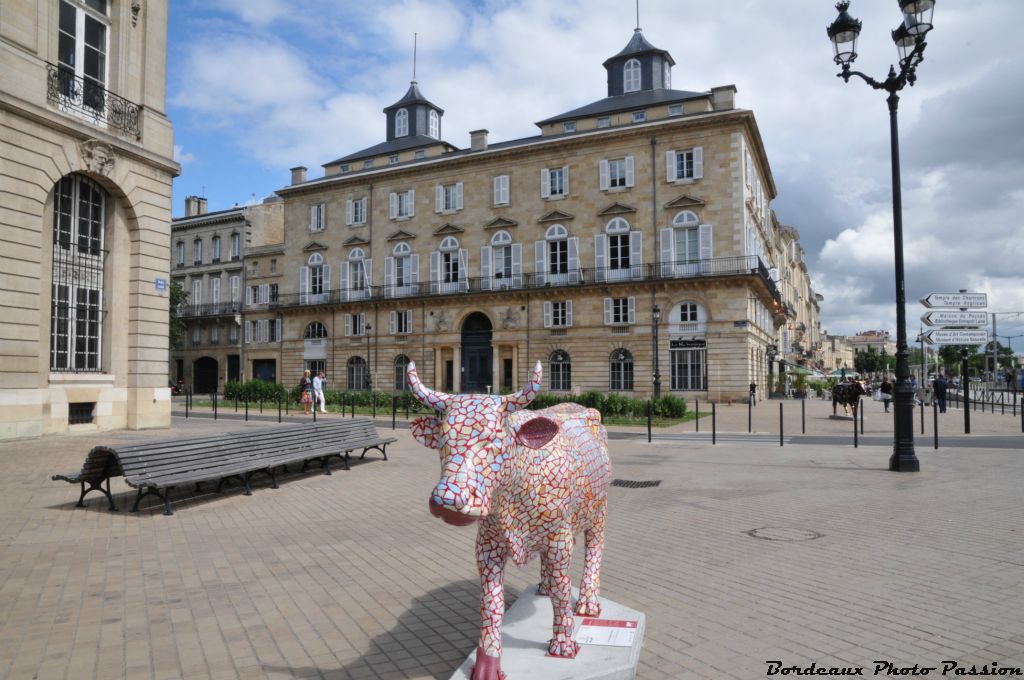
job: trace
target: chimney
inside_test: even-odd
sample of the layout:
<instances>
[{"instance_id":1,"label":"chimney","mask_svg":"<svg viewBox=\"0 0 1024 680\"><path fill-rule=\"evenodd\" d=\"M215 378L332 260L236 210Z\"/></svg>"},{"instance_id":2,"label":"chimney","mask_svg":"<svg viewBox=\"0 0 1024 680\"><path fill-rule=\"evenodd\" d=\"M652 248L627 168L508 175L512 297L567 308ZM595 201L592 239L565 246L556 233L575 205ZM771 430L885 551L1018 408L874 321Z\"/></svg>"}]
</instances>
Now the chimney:
<instances>
[{"instance_id":1,"label":"chimney","mask_svg":"<svg viewBox=\"0 0 1024 680\"><path fill-rule=\"evenodd\" d=\"M712 108L716 111L735 109L735 95L738 89L733 85L727 85L711 88L712 100Z\"/></svg>"},{"instance_id":2,"label":"chimney","mask_svg":"<svg viewBox=\"0 0 1024 680\"><path fill-rule=\"evenodd\" d=\"M488 144L488 130L484 129L482 129L470 132L471 138L471 151L483 151L487 150Z\"/></svg>"},{"instance_id":3,"label":"chimney","mask_svg":"<svg viewBox=\"0 0 1024 680\"><path fill-rule=\"evenodd\" d=\"M207 199L199 196L187 196L185 199L185 217L191 217L201 215L207 213Z\"/></svg>"},{"instance_id":4,"label":"chimney","mask_svg":"<svg viewBox=\"0 0 1024 680\"><path fill-rule=\"evenodd\" d=\"M307 168L303 166L298 166L291 169L291 184L294 185L306 182L307 176Z\"/></svg>"}]
</instances>

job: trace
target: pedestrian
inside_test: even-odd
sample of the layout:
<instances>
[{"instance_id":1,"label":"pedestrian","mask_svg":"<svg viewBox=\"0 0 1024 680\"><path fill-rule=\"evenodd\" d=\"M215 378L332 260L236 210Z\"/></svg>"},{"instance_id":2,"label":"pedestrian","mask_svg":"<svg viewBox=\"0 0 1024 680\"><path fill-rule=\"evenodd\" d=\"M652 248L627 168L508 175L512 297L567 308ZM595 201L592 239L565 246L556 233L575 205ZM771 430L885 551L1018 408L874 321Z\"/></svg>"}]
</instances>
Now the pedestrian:
<instances>
[{"instance_id":1,"label":"pedestrian","mask_svg":"<svg viewBox=\"0 0 1024 680\"><path fill-rule=\"evenodd\" d=\"M313 408L315 411L319 403L321 413L326 413L324 389L326 384L324 371L320 371L313 379L313 383L314 399Z\"/></svg>"},{"instance_id":2,"label":"pedestrian","mask_svg":"<svg viewBox=\"0 0 1024 680\"><path fill-rule=\"evenodd\" d=\"M756 382L752 381L749 386L750 403L753 405L756 405L756 393L757 387Z\"/></svg>"},{"instance_id":3,"label":"pedestrian","mask_svg":"<svg viewBox=\"0 0 1024 680\"><path fill-rule=\"evenodd\" d=\"M313 400L313 389L312 382L310 379L310 370L307 369L300 380L299 385L301 394L300 399L303 406L305 416L306 415L310 415L311 411L310 410Z\"/></svg>"},{"instance_id":4,"label":"pedestrian","mask_svg":"<svg viewBox=\"0 0 1024 680\"><path fill-rule=\"evenodd\" d=\"M933 383L933 393L940 413L946 413L946 395L948 386L948 382L945 376L940 373L935 379Z\"/></svg>"},{"instance_id":5,"label":"pedestrian","mask_svg":"<svg viewBox=\"0 0 1024 680\"><path fill-rule=\"evenodd\" d=\"M888 414L893 392L893 386L886 375L883 380L879 388L886 413Z\"/></svg>"}]
</instances>

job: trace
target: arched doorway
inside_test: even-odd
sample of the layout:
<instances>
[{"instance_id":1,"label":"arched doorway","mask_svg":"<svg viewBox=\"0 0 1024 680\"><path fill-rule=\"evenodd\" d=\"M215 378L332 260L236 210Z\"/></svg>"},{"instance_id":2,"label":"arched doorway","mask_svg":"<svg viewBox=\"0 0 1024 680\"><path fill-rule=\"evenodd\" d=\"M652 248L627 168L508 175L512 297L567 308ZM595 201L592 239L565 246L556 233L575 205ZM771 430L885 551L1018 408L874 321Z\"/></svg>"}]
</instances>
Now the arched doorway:
<instances>
[{"instance_id":1,"label":"arched doorway","mask_svg":"<svg viewBox=\"0 0 1024 680\"><path fill-rule=\"evenodd\" d=\"M193 392L200 394L209 394L218 390L218 362L214 359L210 357L203 357L196 360L193 365Z\"/></svg>"},{"instance_id":2,"label":"arched doorway","mask_svg":"<svg viewBox=\"0 0 1024 680\"><path fill-rule=\"evenodd\" d=\"M487 316L479 312L474 312L467 317L462 326L461 341L462 372L461 391L465 393L484 393L488 386L494 387L492 371L492 325Z\"/></svg>"}]
</instances>

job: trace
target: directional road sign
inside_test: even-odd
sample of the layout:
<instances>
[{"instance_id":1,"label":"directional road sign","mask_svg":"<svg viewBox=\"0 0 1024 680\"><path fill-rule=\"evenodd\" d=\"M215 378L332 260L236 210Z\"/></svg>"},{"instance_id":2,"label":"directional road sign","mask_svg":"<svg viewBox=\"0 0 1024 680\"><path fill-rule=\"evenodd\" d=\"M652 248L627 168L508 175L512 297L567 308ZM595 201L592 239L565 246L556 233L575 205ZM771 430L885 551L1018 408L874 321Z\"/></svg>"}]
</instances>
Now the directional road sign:
<instances>
[{"instance_id":1,"label":"directional road sign","mask_svg":"<svg viewBox=\"0 0 1024 680\"><path fill-rule=\"evenodd\" d=\"M988 333L984 330L966 330L944 329L942 330L932 330L923 334L923 338L926 343L934 345L981 345L988 342Z\"/></svg>"},{"instance_id":2,"label":"directional road sign","mask_svg":"<svg viewBox=\"0 0 1024 680\"><path fill-rule=\"evenodd\" d=\"M943 327L953 326L960 327L979 327L987 325L988 321L988 313L981 311L931 311L921 316L921 321L925 324L930 326Z\"/></svg>"},{"instance_id":3,"label":"directional road sign","mask_svg":"<svg viewBox=\"0 0 1024 680\"><path fill-rule=\"evenodd\" d=\"M987 307L987 294L983 293L933 293L920 300L921 304L928 308L953 308L976 309L983 309Z\"/></svg>"}]
</instances>

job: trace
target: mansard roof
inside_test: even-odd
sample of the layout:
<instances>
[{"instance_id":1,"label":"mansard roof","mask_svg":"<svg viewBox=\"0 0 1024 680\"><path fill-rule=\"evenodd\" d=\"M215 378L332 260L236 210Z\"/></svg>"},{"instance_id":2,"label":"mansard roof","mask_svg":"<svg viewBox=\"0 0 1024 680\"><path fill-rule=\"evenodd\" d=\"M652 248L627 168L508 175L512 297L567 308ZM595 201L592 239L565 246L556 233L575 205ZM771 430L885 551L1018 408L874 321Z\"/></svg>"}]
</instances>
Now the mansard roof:
<instances>
[{"instance_id":1,"label":"mansard roof","mask_svg":"<svg viewBox=\"0 0 1024 680\"><path fill-rule=\"evenodd\" d=\"M538 126L566 120L590 117L622 111L629 111L655 105L681 102L710 96L710 92L696 92L664 89L659 88L651 90L643 90L627 94L607 97L584 106L537 122Z\"/></svg>"},{"instance_id":2,"label":"mansard roof","mask_svg":"<svg viewBox=\"0 0 1024 680\"><path fill-rule=\"evenodd\" d=\"M425 104L443 114L443 110L425 98L419 89L417 81L411 81L410 87L402 98L393 104L383 109L385 113L395 109L413 104Z\"/></svg>"},{"instance_id":3,"label":"mansard roof","mask_svg":"<svg viewBox=\"0 0 1024 680\"><path fill-rule=\"evenodd\" d=\"M624 57L650 53L655 53L663 55L669 61L670 65L676 65L669 52L654 46L646 40L640 28L636 28L632 37L625 47L617 54L607 59L602 65L607 68L610 63Z\"/></svg>"},{"instance_id":4,"label":"mansard roof","mask_svg":"<svg viewBox=\"0 0 1024 680\"><path fill-rule=\"evenodd\" d=\"M442 140L425 135L414 135L401 137L369 147L324 164L325 166L378 157L409 149L441 145L447 146L449 151L458 150L455 146Z\"/></svg>"}]
</instances>

